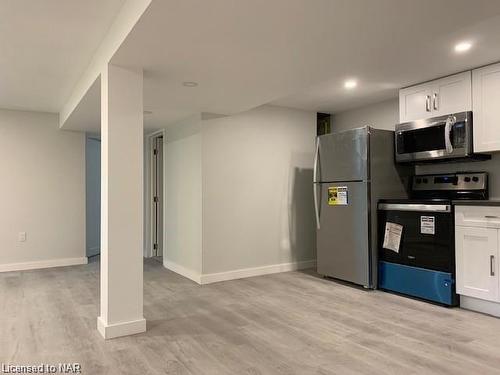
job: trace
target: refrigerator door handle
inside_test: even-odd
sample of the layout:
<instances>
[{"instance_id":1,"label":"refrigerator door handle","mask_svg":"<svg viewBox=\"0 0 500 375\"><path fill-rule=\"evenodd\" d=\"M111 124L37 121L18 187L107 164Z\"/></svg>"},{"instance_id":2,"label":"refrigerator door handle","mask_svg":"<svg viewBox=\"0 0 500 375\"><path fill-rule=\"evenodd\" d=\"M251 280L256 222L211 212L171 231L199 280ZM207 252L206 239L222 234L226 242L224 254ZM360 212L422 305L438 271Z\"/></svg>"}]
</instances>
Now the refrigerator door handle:
<instances>
[{"instance_id":1,"label":"refrigerator door handle","mask_svg":"<svg viewBox=\"0 0 500 375\"><path fill-rule=\"evenodd\" d=\"M313 181L314 183L318 182L317 177L317 170L319 158L319 137L317 137L316 140L316 147L314 159L313 174Z\"/></svg>"},{"instance_id":2,"label":"refrigerator door handle","mask_svg":"<svg viewBox=\"0 0 500 375\"><path fill-rule=\"evenodd\" d=\"M319 231L320 227L320 216L318 204L318 200L317 189L319 184L317 178L317 172L319 157L319 137L317 137L316 140L316 147L314 159L313 174L313 189L314 205L315 211L316 227Z\"/></svg>"},{"instance_id":3,"label":"refrigerator door handle","mask_svg":"<svg viewBox=\"0 0 500 375\"><path fill-rule=\"evenodd\" d=\"M320 187L321 189L321 185L318 183L313 183L313 187L314 205L315 211L316 227L319 231L320 227L320 216L318 202L317 188Z\"/></svg>"}]
</instances>

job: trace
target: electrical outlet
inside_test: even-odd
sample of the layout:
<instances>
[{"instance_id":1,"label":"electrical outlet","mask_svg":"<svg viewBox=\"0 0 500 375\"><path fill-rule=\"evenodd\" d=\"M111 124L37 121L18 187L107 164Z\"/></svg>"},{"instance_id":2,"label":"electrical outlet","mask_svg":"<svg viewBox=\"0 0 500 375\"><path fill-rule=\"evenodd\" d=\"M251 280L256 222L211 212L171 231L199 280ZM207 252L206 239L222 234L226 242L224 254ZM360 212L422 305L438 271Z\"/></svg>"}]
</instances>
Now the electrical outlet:
<instances>
[{"instance_id":1,"label":"electrical outlet","mask_svg":"<svg viewBox=\"0 0 500 375\"><path fill-rule=\"evenodd\" d=\"M19 232L18 235L18 241L21 242L25 242L26 240L26 232Z\"/></svg>"}]
</instances>

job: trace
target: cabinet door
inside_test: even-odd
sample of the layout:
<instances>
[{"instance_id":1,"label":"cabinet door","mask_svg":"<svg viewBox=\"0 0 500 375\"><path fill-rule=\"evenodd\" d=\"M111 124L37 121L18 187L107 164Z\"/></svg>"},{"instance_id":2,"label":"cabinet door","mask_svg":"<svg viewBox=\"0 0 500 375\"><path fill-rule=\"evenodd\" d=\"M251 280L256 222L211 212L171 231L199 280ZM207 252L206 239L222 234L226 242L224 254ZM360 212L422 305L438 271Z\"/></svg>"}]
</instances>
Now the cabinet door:
<instances>
[{"instance_id":1,"label":"cabinet door","mask_svg":"<svg viewBox=\"0 0 500 375\"><path fill-rule=\"evenodd\" d=\"M461 73L404 89L399 91L400 117L400 122L406 122L440 116L455 113L472 110L472 94L471 71Z\"/></svg>"},{"instance_id":2,"label":"cabinet door","mask_svg":"<svg viewBox=\"0 0 500 375\"><path fill-rule=\"evenodd\" d=\"M498 301L499 294L498 263L498 230L491 228L468 227L456 226L455 234L456 238L456 279L457 293L460 294L485 300Z\"/></svg>"},{"instance_id":3,"label":"cabinet door","mask_svg":"<svg viewBox=\"0 0 500 375\"><path fill-rule=\"evenodd\" d=\"M471 71L466 72L447 77L434 81L434 86L432 96L432 117L472 110L472 94Z\"/></svg>"},{"instance_id":4,"label":"cabinet door","mask_svg":"<svg viewBox=\"0 0 500 375\"><path fill-rule=\"evenodd\" d=\"M500 150L500 120L499 116L500 100L500 64L495 64L472 71L473 93L473 130L474 152L488 152Z\"/></svg>"},{"instance_id":5,"label":"cabinet door","mask_svg":"<svg viewBox=\"0 0 500 375\"><path fill-rule=\"evenodd\" d=\"M431 111L432 85L428 84L415 86L400 90L399 95L400 117L400 122L403 123L432 117Z\"/></svg>"}]
</instances>

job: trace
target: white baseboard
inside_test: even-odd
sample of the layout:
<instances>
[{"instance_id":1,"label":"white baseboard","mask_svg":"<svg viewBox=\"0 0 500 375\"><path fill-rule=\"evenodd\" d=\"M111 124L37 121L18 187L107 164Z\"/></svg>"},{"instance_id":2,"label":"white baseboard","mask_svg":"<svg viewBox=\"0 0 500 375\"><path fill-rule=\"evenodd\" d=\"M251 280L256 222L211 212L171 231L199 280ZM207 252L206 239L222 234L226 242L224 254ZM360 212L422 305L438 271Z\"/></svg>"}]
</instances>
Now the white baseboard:
<instances>
[{"instance_id":1,"label":"white baseboard","mask_svg":"<svg viewBox=\"0 0 500 375\"><path fill-rule=\"evenodd\" d=\"M189 279L199 284L201 284L200 278L201 276L200 274L192 270L178 264L174 262L168 260L164 258L163 263L164 267Z\"/></svg>"},{"instance_id":2,"label":"white baseboard","mask_svg":"<svg viewBox=\"0 0 500 375\"><path fill-rule=\"evenodd\" d=\"M114 338L142 333L146 331L146 320L143 318L137 320L110 324L106 323L100 316L97 319L97 329L104 339L110 339Z\"/></svg>"},{"instance_id":3,"label":"white baseboard","mask_svg":"<svg viewBox=\"0 0 500 375\"><path fill-rule=\"evenodd\" d=\"M49 260L29 262L19 263L0 264L0 272L6 272L28 270L48 268L57 267L77 265L88 264L88 257L81 257L79 258L68 258Z\"/></svg>"},{"instance_id":4,"label":"white baseboard","mask_svg":"<svg viewBox=\"0 0 500 375\"><path fill-rule=\"evenodd\" d=\"M460 307L465 309L479 312L491 315L496 317L500 317L500 303L489 301L479 299L471 297L460 295Z\"/></svg>"},{"instance_id":5,"label":"white baseboard","mask_svg":"<svg viewBox=\"0 0 500 375\"><path fill-rule=\"evenodd\" d=\"M258 267L241 269L230 271L217 273L205 274L201 275L201 284L208 284L223 281L245 278L270 274L284 272L293 271L302 269L313 268L316 264L316 259L312 260L278 264Z\"/></svg>"}]
</instances>

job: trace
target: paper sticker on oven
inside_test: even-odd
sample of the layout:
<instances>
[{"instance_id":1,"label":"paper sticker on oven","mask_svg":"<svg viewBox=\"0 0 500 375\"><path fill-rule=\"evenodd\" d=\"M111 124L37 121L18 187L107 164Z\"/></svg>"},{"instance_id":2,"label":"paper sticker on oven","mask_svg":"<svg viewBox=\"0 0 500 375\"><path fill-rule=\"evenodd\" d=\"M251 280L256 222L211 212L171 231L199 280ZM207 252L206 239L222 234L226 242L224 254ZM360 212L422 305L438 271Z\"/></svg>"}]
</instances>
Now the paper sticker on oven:
<instances>
[{"instance_id":1,"label":"paper sticker on oven","mask_svg":"<svg viewBox=\"0 0 500 375\"><path fill-rule=\"evenodd\" d=\"M348 203L348 191L347 186L340 186L336 187L329 187L328 190L328 205L347 205Z\"/></svg>"},{"instance_id":2,"label":"paper sticker on oven","mask_svg":"<svg viewBox=\"0 0 500 375\"><path fill-rule=\"evenodd\" d=\"M385 229L384 239L383 244L383 248L394 251L394 252L399 253L401 238L402 234L403 226L399 224L388 222L386 222Z\"/></svg>"},{"instance_id":3,"label":"paper sticker on oven","mask_svg":"<svg viewBox=\"0 0 500 375\"><path fill-rule=\"evenodd\" d=\"M423 234L429 234L434 235L435 233L435 217L433 216L421 216L420 219L420 233Z\"/></svg>"}]
</instances>

